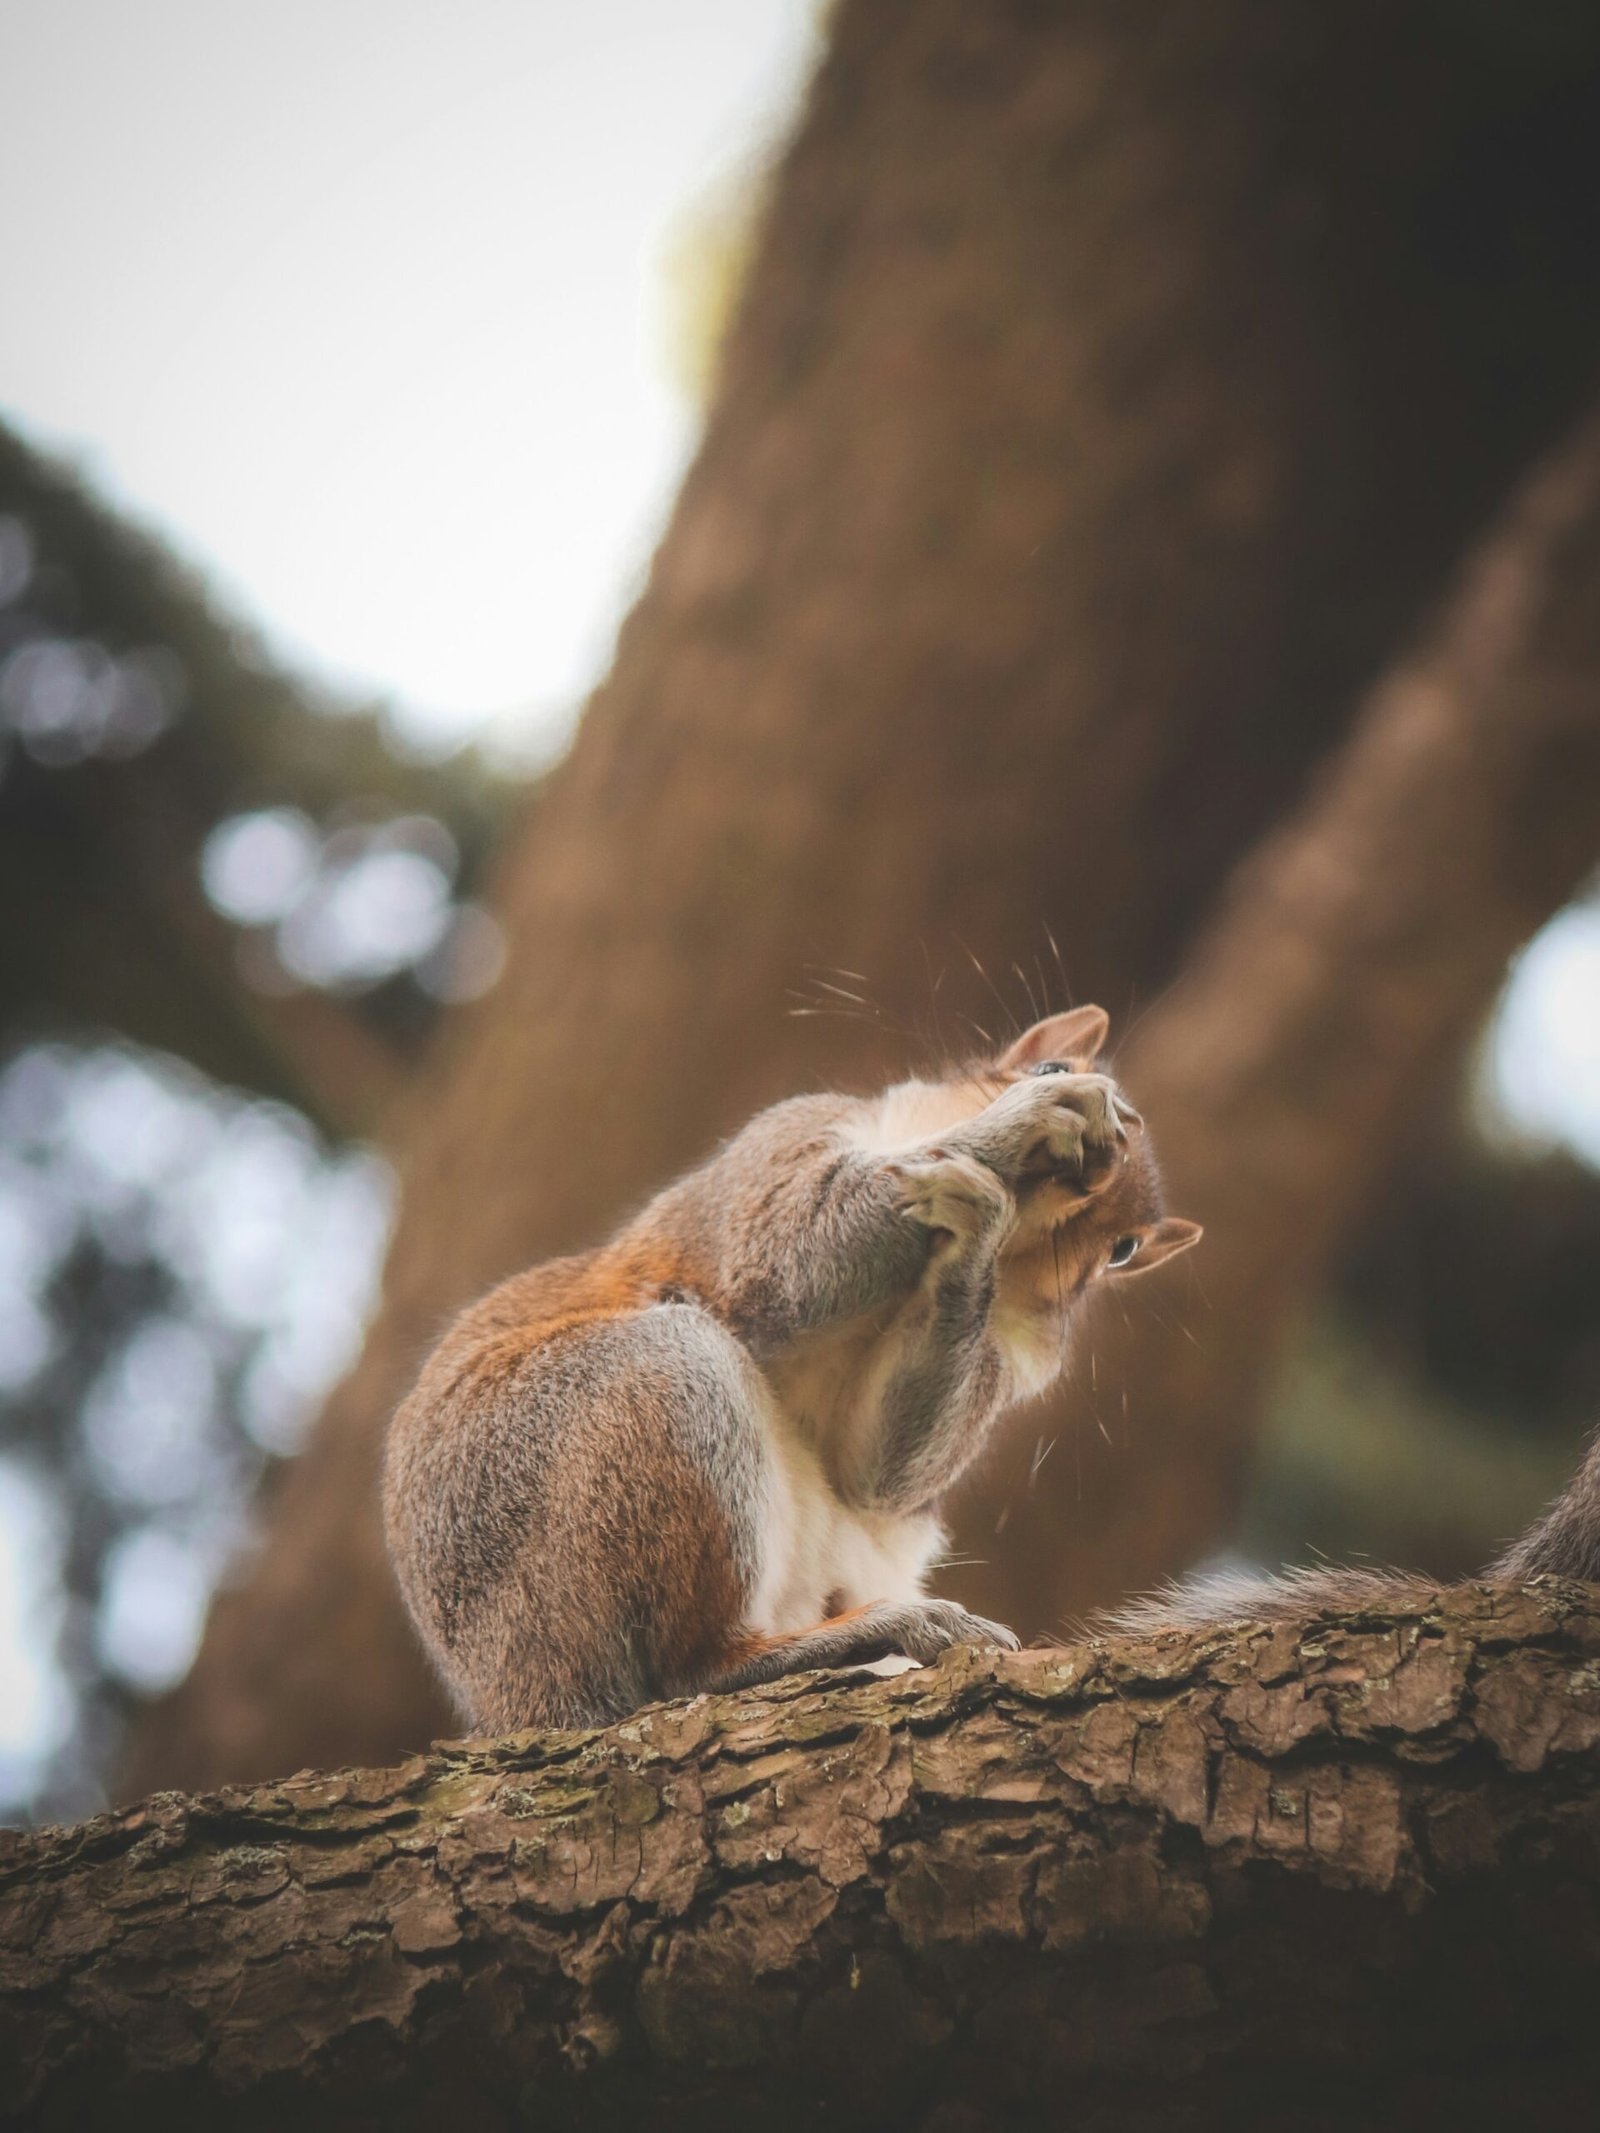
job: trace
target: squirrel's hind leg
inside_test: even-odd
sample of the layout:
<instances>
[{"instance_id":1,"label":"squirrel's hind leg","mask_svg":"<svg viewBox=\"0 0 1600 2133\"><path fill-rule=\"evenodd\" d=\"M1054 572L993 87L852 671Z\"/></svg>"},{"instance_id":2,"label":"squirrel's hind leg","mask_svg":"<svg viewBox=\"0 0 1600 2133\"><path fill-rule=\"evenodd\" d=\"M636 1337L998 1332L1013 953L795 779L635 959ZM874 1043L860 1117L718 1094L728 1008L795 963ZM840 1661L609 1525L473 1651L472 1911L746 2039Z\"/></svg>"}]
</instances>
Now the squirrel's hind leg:
<instances>
[{"instance_id":1,"label":"squirrel's hind leg","mask_svg":"<svg viewBox=\"0 0 1600 2133\"><path fill-rule=\"evenodd\" d=\"M804 1629L767 1637L750 1636L740 1640L724 1669L703 1685L708 1693L724 1693L761 1685L797 1672L865 1666L898 1653L926 1665L955 1644L966 1644L1016 1649L1019 1641L1010 1629L970 1613L949 1601L921 1599L903 1602L880 1601L836 1615Z\"/></svg>"},{"instance_id":2,"label":"squirrel's hind leg","mask_svg":"<svg viewBox=\"0 0 1600 2133\"><path fill-rule=\"evenodd\" d=\"M473 1432L454 1470L472 1476L478 1499L429 1513L451 1542L466 1533L481 1554L484 1534L504 1535L503 1556L484 1573L444 1552L430 1586L468 1591L443 1655L478 1728L502 1733L531 1726L607 1724L650 1701L695 1692L736 1637L760 1582L771 1476L759 1374L733 1337L698 1307L673 1302L581 1325L540 1343L500 1383L496 1400L473 1399L463 1424Z\"/></svg>"}]
</instances>

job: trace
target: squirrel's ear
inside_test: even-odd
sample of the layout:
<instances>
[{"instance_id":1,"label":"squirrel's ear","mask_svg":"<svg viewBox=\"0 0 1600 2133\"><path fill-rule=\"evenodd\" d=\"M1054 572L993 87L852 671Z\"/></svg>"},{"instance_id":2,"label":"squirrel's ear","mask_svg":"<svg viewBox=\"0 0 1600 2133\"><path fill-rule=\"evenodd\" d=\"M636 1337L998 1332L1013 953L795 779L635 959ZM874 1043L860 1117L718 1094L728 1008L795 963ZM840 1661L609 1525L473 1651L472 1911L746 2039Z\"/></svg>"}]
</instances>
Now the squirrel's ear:
<instances>
[{"instance_id":1,"label":"squirrel's ear","mask_svg":"<svg viewBox=\"0 0 1600 2133\"><path fill-rule=\"evenodd\" d=\"M1183 1218L1163 1217L1142 1240L1136 1253L1123 1266L1107 1269L1114 1279L1144 1272L1196 1244L1203 1235L1202 1225Z\"/></svg>"},{"instance_id":2,"label":"squirrel's ear","mask_svg":"<svg viewBox=\"0 0 1600 2133\"><path fill-rule=\"evenodd\" d=\"M1052 1060L1092 1061L1101 1051L1109 1030L1109 1016L1098 1006L1086 1005L1042 1020L1026 1031L1001 1055L998 1063L1002 1069L1014 1070Z\"/></svg>"}]
</instances>

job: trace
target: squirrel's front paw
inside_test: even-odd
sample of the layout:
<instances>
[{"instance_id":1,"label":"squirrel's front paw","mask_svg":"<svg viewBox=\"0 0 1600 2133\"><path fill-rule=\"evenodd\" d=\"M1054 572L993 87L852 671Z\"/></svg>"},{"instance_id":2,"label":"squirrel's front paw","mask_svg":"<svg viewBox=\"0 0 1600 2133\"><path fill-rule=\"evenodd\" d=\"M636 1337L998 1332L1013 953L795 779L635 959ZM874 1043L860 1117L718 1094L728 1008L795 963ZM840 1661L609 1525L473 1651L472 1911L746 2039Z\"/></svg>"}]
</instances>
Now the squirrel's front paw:
<instances>
[{"instance_id":1,"label":"squirrel's front paw","mask_svg":"<svg viewBox=\"0 0 1600 2133\"><path fill-rule=\"evenodd\" d=\"M946 1650L958 1644L1016 1650L1020 1641L1010 1628L968 1612L952 1601L926 1599L897 1606L892 1632L896 1648L921 1665L931 1664Z\"/></svg>"},{"instance_id":2,"label":"squirrel's front paw","mask_svg":"<svg viewBox=\"0 0 1600 2133\"><path fill-rule=\"evenodd\" d=\"M966 1155L941 1155L896 1158L887 1167L897 1186L901 1211L908 1219L931 1232L947 1232L961 1242L974 1242L1000 1236L1015 1217L1015 1203L1009 1188L992 1169Z\"/></svg>"},{"instance_id":3,"label":"squirrel's front paw","mask_svg":"<svg viewBox=\"0 0 1600 2133\"><path fill-rule=\"evenodd\" d=\"M1126 1144L1130 1127L1138 1129L1142 1119L1109 1077L1098 1073L1038 1072L1008 1089L989 1109L1010 1144L1007 1153L1016 1176L1069 1172L1090 1191L1106 1183L1114 1169L1118 1146Z\"/></svg>"}]
</instances>

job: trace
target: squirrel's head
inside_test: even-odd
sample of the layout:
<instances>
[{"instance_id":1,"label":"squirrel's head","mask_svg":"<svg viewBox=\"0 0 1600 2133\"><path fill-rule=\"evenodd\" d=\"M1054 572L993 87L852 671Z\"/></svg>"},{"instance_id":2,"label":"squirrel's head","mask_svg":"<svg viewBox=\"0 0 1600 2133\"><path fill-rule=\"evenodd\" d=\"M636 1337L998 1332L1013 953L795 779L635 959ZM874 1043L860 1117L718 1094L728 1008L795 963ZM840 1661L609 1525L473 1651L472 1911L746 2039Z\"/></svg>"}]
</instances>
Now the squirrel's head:
<instances>
[{"instance_id":1,"label":"squirrel's head","mask_svg":"<svg viewBox=\"0 0 1600 2133\"><path fill-rule=\"evenodd\" d=\"M1125 1100L1118 1106L1125 1136L1108 1147L1087 1149L1082 1170L1043 1167L1025 1190L1019 1203L1020 1223L1012 1251L1020 1253L1047 1243L1076 1290L1102 1275L1119 1278L1147 1271L1200 1241L1201 1225L1165 1212L1159 1168L1143 1120ZM1083 1006L1036 1022L995 1058L988 1073L1002 1084L1038 1075L1107 1073L1099 1061L1111 1027L1108 1015L1099 1006Z\"/></svg>"}]
</instances>

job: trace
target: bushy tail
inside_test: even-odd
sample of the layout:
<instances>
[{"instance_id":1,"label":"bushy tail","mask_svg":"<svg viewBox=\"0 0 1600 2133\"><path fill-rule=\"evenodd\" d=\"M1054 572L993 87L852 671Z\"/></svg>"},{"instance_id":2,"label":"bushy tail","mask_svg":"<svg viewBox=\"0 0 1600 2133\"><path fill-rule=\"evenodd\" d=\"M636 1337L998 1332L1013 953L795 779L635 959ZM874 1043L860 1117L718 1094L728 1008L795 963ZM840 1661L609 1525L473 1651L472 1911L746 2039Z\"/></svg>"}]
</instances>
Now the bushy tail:
<instances>
[{"instance_id":1,"label":"bushy tail","mask_svg":"<svg viewBox=\"0 0 1600 2133\"><path fill-rule=\"evenodd\" d=\"M1591 1438L1573 1481L1529 1531L1498 1557L1485 1574L1498 1582L1522 1582L1541 1573L1600 1582L1600 1432L1599 1428Z\"/></svg>"},{"instance_id":2,"label":"bushy tail","mask_svg":"<svg viewBox=\"0 0 1600 2133\"><path fill-rule=\"evenodd\" d=\"M1196 1574L1096 1616L1095 1627L1137 1635L1170 1629L1198 1630L1233 1621L1390 1611L1418 1606L1439 1589L1438 1581L1399 1571L1331 1567L1287 1569L1276 1575L1226 1571ZM1600 1582L1600 1430L1595 1431L1572 1483L1526 1534L1496 1558L1483 1575L1491 1583L1519 1583L1543 1574Z\"/></svg>"}]
</instances>

